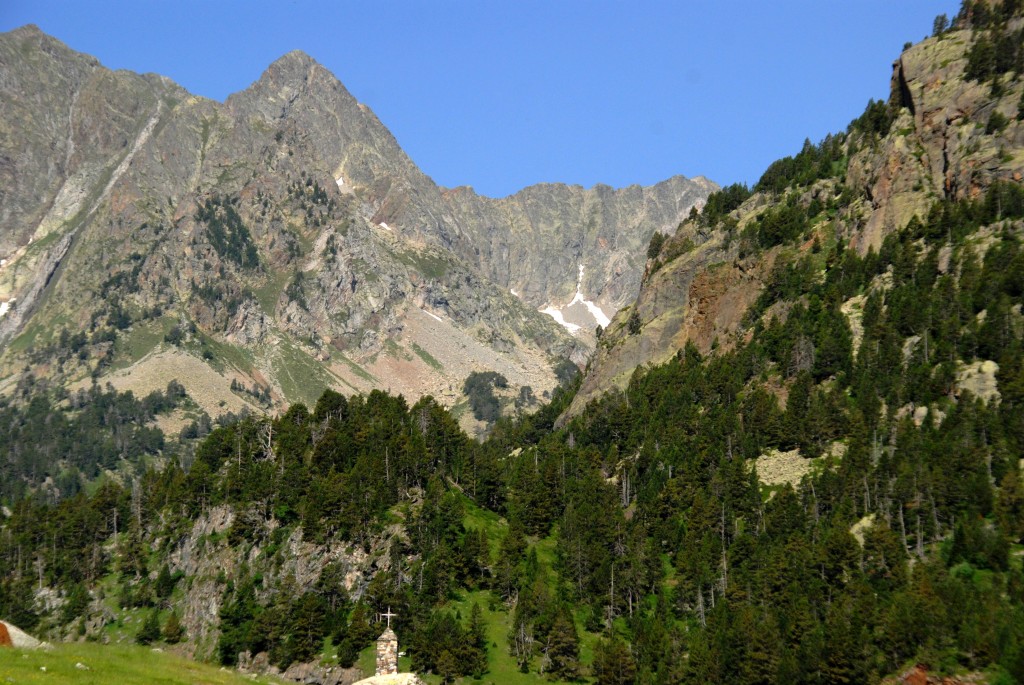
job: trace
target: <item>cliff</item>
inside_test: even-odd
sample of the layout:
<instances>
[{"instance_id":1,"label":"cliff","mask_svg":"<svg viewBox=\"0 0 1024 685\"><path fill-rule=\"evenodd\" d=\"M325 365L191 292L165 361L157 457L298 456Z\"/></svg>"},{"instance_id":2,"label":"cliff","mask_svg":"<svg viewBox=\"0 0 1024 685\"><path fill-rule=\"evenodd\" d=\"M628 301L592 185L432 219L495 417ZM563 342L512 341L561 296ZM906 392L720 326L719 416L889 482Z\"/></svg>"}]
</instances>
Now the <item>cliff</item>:
<instances>
[{"instance_id":1,"label":"cliff","mask_svg":"<svg viewBox=\"0 0 1024 685\"><path fill-rule=\"evenodd\" d=\"M692 217L667 241L658 257L648 260L638 298L618 312L606 330L568 415L578 414L586 404L611 388L625 388L635 368L663 363L691 344L703 354L731 348L737 340L748 340L758 322L785 315L785 305L758 312L753 307L762 295L771 299L778 271L831 245L848 244L861 255L879 251L886 237L905 229L912 221L925 222L938 203L981 198L996 179L1018 184L1024 176L1024 127L1018 114L1024 84L1004 78L997 86L967 77L970 49L983 32L957 27L905 49L893 65L889 103L873 103L848 129L813 146L809 141L799 155L773 164L750 194L725 213L706 212ZM781 225L785 215L803 214L804 226L791 235L769 234ZM829 167L797 175L794 168L823 162ZM1011 19L1005 31L1020 30L1021 18ZM845 306L850 313L859 308L853 300Z\"/></svg>"}]
</instances>

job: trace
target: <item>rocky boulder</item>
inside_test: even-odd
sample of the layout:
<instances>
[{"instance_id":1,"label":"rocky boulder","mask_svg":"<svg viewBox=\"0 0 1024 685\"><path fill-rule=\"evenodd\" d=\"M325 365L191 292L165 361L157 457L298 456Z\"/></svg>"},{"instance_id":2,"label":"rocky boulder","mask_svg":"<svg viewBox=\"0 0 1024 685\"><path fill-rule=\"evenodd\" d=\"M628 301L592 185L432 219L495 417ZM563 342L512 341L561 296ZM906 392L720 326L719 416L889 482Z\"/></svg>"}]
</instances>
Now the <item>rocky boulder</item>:
<instances>
[{"instance_id":1,"label":"rocky boulder","mask_svg":"<svg viewBox=\"0 0 1024 685\"><path fill-rule=\"evenodd\" d=\"M356 682L352 685L424 685L423 681L415 674L411 673L398 673L394 674L376 675Z\"/></svg>"},{"instance_id":2,"label":"rocky boulder","mask_svg":"<svg viewBox=\"0 0 1024 685\"><path fill-rule=\"evenodd\" d=\"M36 649L42 647L43 643L29 635L12 624L0 620L0 646L9 646L20 649Z\"/></svg>"}]
</instances>

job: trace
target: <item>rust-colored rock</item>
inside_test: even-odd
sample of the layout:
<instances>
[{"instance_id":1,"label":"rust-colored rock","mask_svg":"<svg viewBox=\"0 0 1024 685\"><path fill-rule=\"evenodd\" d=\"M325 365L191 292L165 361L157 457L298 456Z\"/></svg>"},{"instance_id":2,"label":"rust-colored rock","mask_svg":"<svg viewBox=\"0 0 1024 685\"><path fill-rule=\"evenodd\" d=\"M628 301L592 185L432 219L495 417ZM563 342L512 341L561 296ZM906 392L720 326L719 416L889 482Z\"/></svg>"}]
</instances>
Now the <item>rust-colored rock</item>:
<instances>
[{"instance_id":1,"label":"rust-colored rock","mask_svg":"<svg viewBox=\"0 0 1024 685\"><path fill-rule=\"evenodd\" d=\"M13 647L12 639L6 625L2 622L0 622L0 647Z\"/></svg>"},{"instance_id":2,"label":"rust-colored rock","mask_svg":"<svg viewBox=\"0 0 1024 685\"><path fill-rule=\"evenodd\" d=\"M901 677L901 683L904 685L928 685L928 675L927 668L920 664L915 666Z\"/></svg>"},{"instance_id":3,"label":"rust-colored rock","mask_svg":"<svg viewBox=\"0 0 1024 685\"><path fill-rule=\"evenodd\" d=\"M918 664L896 677L888 678L882 681L882 685L977 685L988 682L981 673L972 673L957 677L947 676L929 675L928 666L924 664Z\"/></svg>"}]
</instances>

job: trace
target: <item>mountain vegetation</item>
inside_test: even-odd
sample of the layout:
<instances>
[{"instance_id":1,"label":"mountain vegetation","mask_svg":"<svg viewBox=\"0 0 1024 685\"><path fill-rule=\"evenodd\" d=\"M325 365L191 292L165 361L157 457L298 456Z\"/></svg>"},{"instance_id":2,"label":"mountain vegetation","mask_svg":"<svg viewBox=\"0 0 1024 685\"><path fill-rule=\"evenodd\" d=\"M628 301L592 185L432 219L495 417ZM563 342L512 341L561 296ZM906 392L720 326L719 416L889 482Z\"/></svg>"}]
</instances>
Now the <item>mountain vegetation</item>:
<instances>
[{"instance_id":1,"label":"mountain vegetation","mask_svg":"<svg viewBox=\"0 0 1024 685\"><path fill-rule=\"evenodd\" d=\"M0 473L0 500L11 501L22 499L46 484L45 491L54 499L73 496L102 473L123 466L145 468L145 460L162 454L166 443L164 432L151 424L157 415L170 411L185 399L185 391L181 383L171 382L165 392L156 391L139 400L130 393L119 393L109 387L105 389L96 386L73 393L56 393L54 398L43 388L27 385L13 398L0 402Z\"/></svg>"},{"instance_id":2,"label":"mountain vegetation","mask_svg":"<svg viewBox=\"0 0 1024 685\"><path fill-rule=\"evenodd\" d=\"M181 394L175 389L142 401L102 389L63 398L29 386L1 410L17 449L40 458L13 462L19 485L2 493L11 510L0 527L0 616L52 637L176 644L195 657L248 668L259 661L280 671L308 661L357 668L390 615L410 667L442 682L745 683L888 683L914 664L961 682L1024 682L1024 228L1024 127L1017 114L1024 91L1018 49L1024 6L1004 2L966 2L953 22L937 17L931 39L907 48L895 66L891 99L872 103L846 129L771 165L753 188L734 184L714 193L670 235L650 238L639 295L600 334L597 352L582 377L570 375L535 412L502 416L496 391L509 383L500 372L474 372L462 386L474 414L494 424L486 440L472 440L440 402L428 395L413 403L380 389L347 397L331 389L276 416L236 415L199 430L173 450L125 428L129 415L143 425ZM81 457L32 427L60 421L87 436L113 425L120 452L137 470L113 473L109 448L81 438ZM223 222L225 256L247 249L230 202L205 205L203 221ZM42 488L48 474L73 466L78 487ZM778 479L767 475L787 453L800 467Z\"/></svg>"}]
</instances>

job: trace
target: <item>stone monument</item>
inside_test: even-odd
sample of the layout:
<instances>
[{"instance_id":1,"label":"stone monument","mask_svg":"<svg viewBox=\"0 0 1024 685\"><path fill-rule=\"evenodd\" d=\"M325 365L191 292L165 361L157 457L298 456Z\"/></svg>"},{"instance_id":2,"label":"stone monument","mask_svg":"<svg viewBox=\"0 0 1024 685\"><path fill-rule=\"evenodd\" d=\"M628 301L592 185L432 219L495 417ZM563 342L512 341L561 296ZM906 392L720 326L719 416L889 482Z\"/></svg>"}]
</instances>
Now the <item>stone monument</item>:
<instances>
[{"instance_id":1,"label":"stone monument","mask_svg":"<svg viewBox=\"0 0 1024 685\"><path fill-rule=\"evenodd\" d=\"M389 606L388 612L382 615L387 619L387 629L378 637L376 647L376 675L398 674L398 641L397 636L390 626L390 619L396 615L392 613Z\"/></svg>"}]
</instances>

